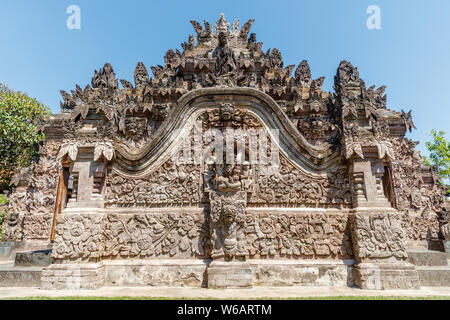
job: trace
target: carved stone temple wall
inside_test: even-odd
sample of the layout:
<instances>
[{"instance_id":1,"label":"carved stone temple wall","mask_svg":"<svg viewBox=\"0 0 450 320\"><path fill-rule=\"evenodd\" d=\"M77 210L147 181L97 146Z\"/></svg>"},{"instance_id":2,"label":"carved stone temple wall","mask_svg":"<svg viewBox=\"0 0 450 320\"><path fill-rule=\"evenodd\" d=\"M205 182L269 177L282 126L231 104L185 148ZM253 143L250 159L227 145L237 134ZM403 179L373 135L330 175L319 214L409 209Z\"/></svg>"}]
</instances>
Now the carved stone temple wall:
<instances>
[{"instance_id":1,"label":"carved stone temple wall","mask_svg":"<svg viewBox=\"0 0 450 320\"><path fill-rule=\"evenodd\" d=\"M407 248L429 248L444 238L439 228L448 229L443 203L443 191L436 168L426 166L415 147L417 143L405 138L405 133L414 127L410 113L393 111L386 107L385 88L366 87L356 68L346 61L340 63L334 81L334 93L322 91L324 76L313 80L307 60L295 65L284 66L281 52L275 48L264 52L254 33L250 33L253 19L240 26L239 20L229 23L222 14L216 24L191 22L196 32L179 49L166 51L163 66L151 67L152 77L143 63L136 64L134 83L118 79L109 63L94 73L91 84L82 89L79 85L70 93L62 91L61 113L53 116L42 129L47 137L30 167L17 169L3 236L8 241L53 241L52 265L44 270L42 280L45 288L97 288L104 285L156 285L224 287L248 287L254 285L357 285L362 288L414 288L419 285L416 268L407 262ZM229 162L218 146L222 141L231 141L231 150L235 156ZM252 141L265 141L252 151Z\"/></svg>"}]
</instances>

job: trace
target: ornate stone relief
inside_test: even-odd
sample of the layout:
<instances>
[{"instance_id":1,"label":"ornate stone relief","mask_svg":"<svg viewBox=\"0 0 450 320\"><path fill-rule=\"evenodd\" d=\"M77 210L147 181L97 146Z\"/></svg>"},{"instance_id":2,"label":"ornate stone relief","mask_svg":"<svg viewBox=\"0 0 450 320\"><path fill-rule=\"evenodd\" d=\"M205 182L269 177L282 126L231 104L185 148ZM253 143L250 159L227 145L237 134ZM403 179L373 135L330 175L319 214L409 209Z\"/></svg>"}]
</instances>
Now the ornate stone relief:
<instances>
[{"instance_id":1,"label":"ornate stone relief","mask_svg":"<svg viewBox=\"0 0 450 320\"><path fill-rule=\"evenodd\" d=\"M205 227L205 213L158 213L136 214L110 214L68 214L59 216L56 232L57 235L52 256L55 259L67 261L97 261L102 259L123 258L154 258L158 257L177 258L200 257L205 256L205 248L209 237L208 231Z\"/></svg>"},{"instance_id":2,"label":"ornate stone relief","mask_svg":"<svg viewBox=\"0 0 450 320\"><path fill-rule=\"evenodd\" d=\"M37 240L49 240L52 221L52 214L38 213L31 214L23 213L10 213L5 217L7 218L3 226L2 241L14 241Z\"/></svg>"},{"instance_id":3,"label":"ornate stone relief","mask_svg":"<svg viewBox=\"0 0 450 320\"><path fill-rule=\"evenodd\" d=\"M247 247L251 258L336 258L343 259L352 257L352 243L351 243L348 217L346 214L302 213L288 214L290 213L277 214L265 213L247 215L246 219Z\"/></svg>"},{"instance_id":4,"label":"ornate stone relief","mask_svg":"<svg viewBox=\"0 0 450 320\"><path fill-rule=\"evenodd\" d=\"M151 66L152 76L141 61L134 70L134 81L118 80L110 64L95 72L90 85L83 89L78 85L69 93L62 91L61 115L55 116L43 130L49 139L39 150L39 159L28 168L19 170L14 180L17 188L10 194L9 217L5 223L6 239L46 239L50 231L51 216L55 209L57 185L63 159L71 163L70 180L77 186L80 167L86 174L86 179L97 191L90 198L104 214L62 214L58 217L54 257L62 261L85 261L105 259L169 257L180 258L203 257L226 260L252 258L345 258L354 256L359 259L405 258L404 239L422 240L447 234L445 228L439 233L439 221L442 209L442 193L435 170L423 165L420 155L414 151L415 144L403 138L405 132L414 128L411 112L396 112L386 108L385 88L366 87L357 69L346 60L341 63L335 76L333 94L322 91L324 77L313 79L309 65L303 60L298 67L284 64L281 52L277 48L262 51L262 44L250 30L254 20L250 20L241 27L238 19L232 24L222 15L215 24L191 21L195 31L182 46L182 51L170 48L165 55L163 65ZM152 155L162 141L156 140L166 134L161 128L173 126L174 116L180 113L191 93L205 112L194 121L202 131L234 129L266 129L274 123L283 127L293 149L297 143L306 149L303 168L290 160L287 151L281 154L278 171L269 173L251 163L234 159L233 163L221 163L215 155L204 159L198 164L175 163L172 158L160 165L170 154L162 152L162 158L147 160L140 152ZM372 191L378 199L388 198L401 215L378 213L356 214L349 230L347 210L366 201ZM364 172L351 170L359 160L376 169L366 178ZM264 208L287 208L302 208L301 214L266 212ZM258 118L258 99L276 107ZM133 174L134 168L147 166L146 160L156 164L145 174ZM213 96L201 95L209 87L218 87ZM121 172L122 160L130 164L128 173ZM306 208L323 208L326 212L303 212ZM191 213L198 207L206 209L204 213ZM211 148L213 142L204 142L203 149ZM214 109L210 108L211 101L220 101ZM88 166L81 168L81 161L91 161ZM239 95L228 94L229 90L240 91ZM267 155L272 153L270 140ZM322 168L310 172L309 167ZM352 252L351 229L354 234ZM176 122L177 126L188 123Z\"/></svg>"},{"instance_id":5,"label":"ornate stone relief","mask_svg":"<svg viewBox=\"0 0 450 320\"><path fill-rule=\"evenodd\" d=\"M189 165L177 166L169 159L166 163L146 177L140 178L124 178L113 171L108 175L106 185L107 188L105 206L110 207L147 206L172 205L193 205L201 203L200 190L200 185L201 177L200 166L196 165Z\"/></svg>"},{"instance_id":6,"label":"ornate stone relief","mask_svg":"<svg viewBox=\"0 0 450 320\"><path fill-rule=\"evenodd\" d=\"M375 212L373 213L357 213L351 217L353 243L354 243L355 256L362 260L367 259L384 259L392 257L403 259L407 258L406 247L406 235L405 231L402 227L402 223L401 216L397 213Z\"/></svg>"},{"instance_id":7,"label":"ornate stone relief","mask_svg":"<svg viewBox=\"0 0 450 320\"><path fill-rule=\"evenodd\" d=\"M256 173L256 186L252 195L249 199L249 205L255 205L257 206L265 204L287 206L316 206L330 204L340 204L347 205L351 203L351 193L349 183L347 169L339 169L329 173L327 177L317 177L309 176L295 167L287 161L284 157L280 157L280 163L279 172L268 175Z\"/></svg>"}]
</instances>

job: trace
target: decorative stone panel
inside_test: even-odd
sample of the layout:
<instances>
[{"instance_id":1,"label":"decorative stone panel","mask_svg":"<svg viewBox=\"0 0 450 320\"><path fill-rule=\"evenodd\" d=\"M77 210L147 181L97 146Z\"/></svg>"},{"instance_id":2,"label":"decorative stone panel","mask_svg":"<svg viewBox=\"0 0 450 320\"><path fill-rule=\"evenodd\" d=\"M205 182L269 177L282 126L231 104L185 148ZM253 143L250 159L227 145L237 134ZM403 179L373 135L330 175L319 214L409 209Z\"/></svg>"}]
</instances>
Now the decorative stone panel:
<instances>
[{"instance_id":1,"label":"decorative stone panel","mask_svg":"<svg viewBox=\"0 0 450 320\"><path fill-rule=\"evenodd\" d=\"M401 216L395 212L357 212L351 216L352 237L354 248L355 258L360 261L368 259L372 260L381 259L394 258L402 260L407 258L406 247L406 234L402 227L402 223Z\"/></svg>"}]
</instances>

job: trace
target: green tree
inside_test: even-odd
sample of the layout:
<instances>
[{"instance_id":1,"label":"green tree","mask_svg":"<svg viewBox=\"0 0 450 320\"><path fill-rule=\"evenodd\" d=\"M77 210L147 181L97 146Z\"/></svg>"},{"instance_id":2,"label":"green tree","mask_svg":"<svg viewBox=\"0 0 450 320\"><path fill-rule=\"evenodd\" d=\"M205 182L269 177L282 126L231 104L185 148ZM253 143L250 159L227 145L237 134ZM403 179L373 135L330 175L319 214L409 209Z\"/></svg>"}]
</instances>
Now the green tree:
<instances>
[{"instance_id":1,"label":"green tree","mask_svg":"<svg viewBox=\"0 0 450 320\"><path fill-rule=\"evenodd\" d=\"M425 157L424 159L427 164L438 166L440 175L444 183L449 184L450 182L450 141L445 140L445 132L441 131L437 132L434 128L431 133L433 140L432 142L427 142L425 143L427 147L430 152L429 159ZM450 187L447 193L447 195L450 191Z\"/></svg>"},{"instance_id":2,"label":"green tree","mask_svg":"<svg viewBox=\"0 0 450 320\"><path fill-rule=\"evenodd\" d=\"M32 157L35 153L34 145L44 139L44 134L36 130L39 125L43 123L44 119L51 114L49 108L40 103L35 99L25 94L19 92L15 92L0 82L0 192L8 188L11 177L15 168L20 167L28 166Z\"/></svg>"}]
</instances>

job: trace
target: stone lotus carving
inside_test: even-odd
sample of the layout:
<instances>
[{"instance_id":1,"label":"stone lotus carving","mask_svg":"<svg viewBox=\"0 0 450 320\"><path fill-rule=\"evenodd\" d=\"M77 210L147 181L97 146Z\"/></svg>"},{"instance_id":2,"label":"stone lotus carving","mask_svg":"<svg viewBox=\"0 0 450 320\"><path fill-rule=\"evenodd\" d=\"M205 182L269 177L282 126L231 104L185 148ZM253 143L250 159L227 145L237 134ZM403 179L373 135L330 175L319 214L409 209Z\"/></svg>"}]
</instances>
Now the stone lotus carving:
<instances>
[{"instance_id":1,"label":"stone lotus carving","mask_svg":"<svg viewBox=\"0 0 450 320\"><path fill-rule=\"evenodd\" d=\"M130 214L70 214L58 216L56 238L52 255L54 259L65 261L96 261L115 257L126 258L154 258L158 257L177 258L198 257L227 258L270 258L274 259L282 257L336 258L343 259L352 257L352 246L348 226L348 217L344 214L266 214L268 213L246 215L244 202L214 202L217 198L213 202L211 221L202 213L169 214L165 213ZM212 240L212 252L209 244ZM228 222L222 223L225 218Z\"/></svg>"},{"instance_id":2,"label":"stone lotus carving","mask_svg":"<svg viewBox=\"0 0 450 320\"><path fill-rule=\"evenodd\" d=\"M103 242L102 227L103 216L96 214L75 214L73 215L60 215L57 219L57 226L55 232L56 234L55 241L52 252L52 257L55 259L66 259L70 261L85 260L98 261L101 257Z\"/></svg>"},{"instance_id":3,"label":"stone lotus carving","mask_svg":"<svg viewBox=\"0 0 450 320\"><path fill-rule=\"evenodd\" d=\"M103 156L104 156L106 160L111 161L114 155L114 148L112 144L108 142L102 142L97 144L96 144L94 148L94 161L100 160L99 159Z\"/></svg>"},{"instance_id":4,"label":"stone lotus carving","mask_svg":"<svg viewBox=\"0 0 450 320\"><path fill-rule=\"evenodd\" d=\"M69 142L62 145L60 150L57 156L57 160L60 161L64 158L63 157L67 155L70 160L74 161L77 159L78 151L79 144L76 142Z\"/></svg>"},{"instance_id":5,"label":"stone lotus carving","mask_svg":"<svg viewBox=\"0 0 450 320\"><path fill-rule=\"evenodd\" d=\"M401 224L401 216L396 213L356 213L352 218L352 226L353 230L352 234L355 252L355 255L361 259L372 259L393 257L404 260L407 256L406 249L406 235Z\"/></svg>"},{"instance_id":6,"label":"stone lotus carving","mask_svg":"<svg viewBox=\"0 0 450 320\"><path fill-rule=\"evenodd\" d=\"M122 256L131 257L138 256L142 257L153 256L165 256L169 257L180 256L190 257L199 255L200 256L204 255L204 243L205 241L203 231L204 218L203 214L167 214L126 215L108 215L106 218L106 227L104 228L105 242L105 248L102 256Z\"/></svg>"}]
</instances>

